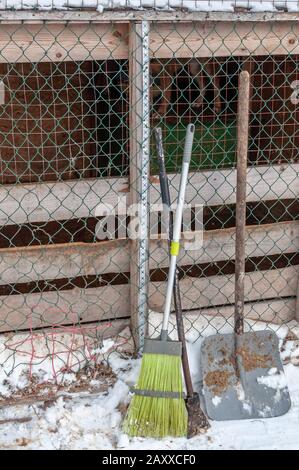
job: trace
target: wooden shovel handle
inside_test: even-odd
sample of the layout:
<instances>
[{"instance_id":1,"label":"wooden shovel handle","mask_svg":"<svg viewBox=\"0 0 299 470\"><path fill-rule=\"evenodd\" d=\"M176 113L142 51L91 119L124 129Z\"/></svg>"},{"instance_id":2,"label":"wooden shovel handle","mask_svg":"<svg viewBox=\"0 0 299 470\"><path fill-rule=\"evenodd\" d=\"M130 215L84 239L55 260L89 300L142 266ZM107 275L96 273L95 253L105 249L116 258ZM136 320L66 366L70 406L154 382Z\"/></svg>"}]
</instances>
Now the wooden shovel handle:
<instances>
[{"instance_id":1,"label":"wooden shovel handle","mask_svg":"<svg viewBox=\"0 0 299 470\"><path fill-rule=\"evenodd\" d=\"M250 77L248 71L242 71L239 76L238 95L238 109L237 132L237 177L236 200L236 233L235 256L235 323L235 334L242 334L244 331L244 292L245 270L245 237L246 215L246 195L247 165L248 145L249 123L249 106L250 84Z\"/></svg>"}]
</instances>

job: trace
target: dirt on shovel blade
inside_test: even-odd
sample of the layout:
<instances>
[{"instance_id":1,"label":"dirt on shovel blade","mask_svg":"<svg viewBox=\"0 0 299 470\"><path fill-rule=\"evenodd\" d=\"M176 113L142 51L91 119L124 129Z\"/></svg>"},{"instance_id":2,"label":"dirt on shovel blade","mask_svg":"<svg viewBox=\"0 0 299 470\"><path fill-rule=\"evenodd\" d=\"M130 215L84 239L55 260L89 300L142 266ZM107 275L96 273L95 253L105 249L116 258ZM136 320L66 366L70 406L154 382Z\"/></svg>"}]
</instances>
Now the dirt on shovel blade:
<instances>
[{"instance_id":1,"label":"dirt on shovel blade","mask_svg":"<svg viewBox=\"0 0 299 470\"><path fill-rule=\"evenodd\" d=\"M278 384L284 373L280 356L278 339L274 331L262 331L245 333L238 336L237 342L234 334L213 335L204 339L201 349L201 368L203 380L203 393L208 417L215 420L225 420L263 418L283 415L288 411L291 403L287 386L278 386L267 385L268 379L275 374Z\"/></svg>"}]
</instances>

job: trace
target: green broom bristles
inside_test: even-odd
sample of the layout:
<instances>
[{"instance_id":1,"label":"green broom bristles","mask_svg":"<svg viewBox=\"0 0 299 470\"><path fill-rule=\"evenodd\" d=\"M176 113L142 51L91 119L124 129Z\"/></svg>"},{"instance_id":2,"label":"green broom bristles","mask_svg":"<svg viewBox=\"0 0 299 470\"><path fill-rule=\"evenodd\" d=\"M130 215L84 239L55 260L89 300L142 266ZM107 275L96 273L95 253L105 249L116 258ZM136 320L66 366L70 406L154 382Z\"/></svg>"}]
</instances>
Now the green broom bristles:
<instances>
[{"instance_id":1,"label":"green broom bristles","mask_svg":"<svg viewBox=\"0 0 299 470\"><path fill-rule=\"evenodd\" d=\"M131 436L139 436L160 438L170 436L178 437L187 435L187 413L183 395L183 385L181 367L181 360L180 356L159 354L152 354L144 353L142 361L140 375L137 383L136 388L140 390L150 391L179 392L182 398L151 397L137 394L133 396L128 412L123 425L124 432Z\"/></svg>"}]
</instances>

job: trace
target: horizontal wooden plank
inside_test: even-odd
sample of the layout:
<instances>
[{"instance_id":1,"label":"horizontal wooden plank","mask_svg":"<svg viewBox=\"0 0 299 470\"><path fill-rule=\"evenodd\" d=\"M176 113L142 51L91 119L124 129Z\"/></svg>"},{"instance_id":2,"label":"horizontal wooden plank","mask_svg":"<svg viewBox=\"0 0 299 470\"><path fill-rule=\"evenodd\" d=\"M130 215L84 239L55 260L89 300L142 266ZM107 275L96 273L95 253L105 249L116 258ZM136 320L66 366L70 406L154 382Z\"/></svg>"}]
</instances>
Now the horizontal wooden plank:
<instances>
[{"instance_id":1,"label":"horizontal wooden plank","mask_svg":"<svg viewBox=\"0 0 299 470\"><path fill-rule=\"evenodd\" d=\"M108 273L124 273L129 272L129 265L130 253L129 240L122 239L100 242L95 244L77 243L62 245L37 246L21 248L0 249L0 285L15 283L22 283L40 280L48 280L83 276L102 275ZM252 257L268 256L282 253L296 253L299 249L299 222L295 221L259 226L247 226L246 231L246 257ZM185 237L182 241L182 247L178 261L178 266L183 266L202 263L210 263L234 259L235 249L235 228L207 231L203 232L203 246L189 251L190 234L184 233ZM150 240L150 269L168 267L168 259L167 240ZM199 237L199 233L195 232L191 236Z\"/></svg>"},{"instance_id":2,"label":"horizontal wooden plank","mask_svg":"<svg viewBox=\"0 0 299 470\"><path fill-rule=\"evenodd\" d=\"M224 57L228 56L269 55L299 54L299 23L280 23L273 22L252 24L243 22L229 23L219 21L218 23L209 22L203 23L200 22L187 24L183 23L162 23L154 24L151 34L150 48L153 56L161 58L167 58L174 57L178 58L199 57L211 57L211 54Z\"/></svg>"},{"instance_id":3,"label":"horizontal wooden plank","mask_svg":"<svg viewBox=\"0 0 299 470\"><path fill-rule=\"evenodd\" d=\"M32 247L5 249L0 249L0 285L12 283L24 283L42 279L46 280L70 278L100 274L113 273L129 272L129 259L130 253L129 240L124 239L122 240L112 240L94 244L77 243L62 245L36 246Z\"/></svg>"},{"instance_id":4,"label":"horizontal wooden plank","mask_svg":"<svg viewBox=\"0 0 299 470\"><path fill-rule=\"evenodd\" d=\"M234 303L234 290L235 288L234 275L225 275L221 276L213 276L206 278L185 277L180 282L180 286L182 301L182 306L184 310L190 310L198 308L227 305ZM265 300L283 297L296 296L298 270L298 266L292 266L281 269L246 273L245 278L245 301ZM165 295L166 283L162 282L151 282L149 288L149 304L151 309L155 311L163 311L163 306Z\"/></svg>"},{"instance_id":5,"label":"horizontal wooden plank","mask_svg":"<svg viewBox=\"0 0 299 470\"><path fill-rule=\"evenodd\" d=\"M76 335L80 335L91 338L97 341L105 339L113 338L117 341L120 335L123 337L127 336L129 325L130 327L130 317L125 318L86 323L82 323L74 324L74 323L59 325L55 328L51 325L42 329L42 333L47 338L46 334L53 335L56 341L60 334L63 341L63 335L68 333ZM8 342L13 341L15 332L11 330L10 334L6 332ZM19 328L18 332L31 332L26 326L23 330Z\"/></svg>"},{"instance_id":6,"label":"horizontal wooden plank","mask_svg":"<svg viewBox=\"0 0 299 470\"><path fill-rule=\"evenodd\" d=\"M288 199L297 198L299 194L299 164L291 164L289 165L278 165L249 167L247 174L247 202L251 202L263 200ZM189 183L186 190L186 203L194 205L208 205L210 206L235 203L236 173L236 169L225 169L212 171L194 172L189 175ZM170 175L170 184L171 200L176 200L180 175ZM156 178L153 182L154 187L151 202L157 202L160 193L158 180Z\"/></svg>"},{"instance_id":7,"label":"horizontal wooden plank","mask_svg":"<svg viewBox=\"0 0 299 470\"><path fill-rule=\"evenodd\" d=\"M219 21L219 12L201 12L183 11L179 9L175 11L159 10L137 10L127 9L111 10L99 12L94 9L76 9L70 8L70 10L54 10L50 11L26 10L4 10L0 11L0 19L1 23L10 22L23 22L31 24L36 23L41 23L45 21L54 22L112 22L127 22L133 20L146 20L158 22L173 21L179 22L202 21ZM271 21L295 21L299 20L299 14L296 12L277 11L273 12L253 12L242 10L244 11L229 12L221 11L221 22L261 22L263 23Z\"/></svg>"},{"instance_id":8,"label":"horizontal wooden plank","mask_svg":"<svg viewBox=\"0 0 299 470\"><path fill-rule=\"evenodd\" d=\"M100 337L100 339L114 338L117 344L117 337L121 334L122 337L127 337L128 329L130 325L130 319L128 316L127 318L117 319L109 321L103 321L91 323L85 323L76 325L75 333L83 335L94 339L98 341ZM64 325L61 330L61 333L68 332ZM47 329L42 331L47 331Z\"/></svg>"},{"instance_id":9,"label":"horizontal wooden plank","mask_svg":"<svg viewBox=\"0 0 299 470\"><path fill-rule=\"evenodd\" d=\"M65 324L91 322L130 316L130 288L129 284L86 289L77 288L65 291L18 295L0 296L0 332L62 325ZM184 310L188 310L216 306L222 306L234 303L234 275L225 275L223 276L212 276L208 278L197 278L187 277L181 280L182 305ZM286 268L268 271L246 273L245 279L245 301L275 299L296 296L298 269L297 265ZM151 310L162 311L165 294L166 282L150 282L149 287L149 303Z\"/></svg>"},{"instance_id":10,"label":"horizontal wooden plank","mask_svg":"<svg viewBox=\"0 0 299 470\"><path fill-rule=\"evenodd\" d=\"M246 255L247 258L269 256L281 253L296 253L299 249L299 221L293 222L284 222L273 224L268 224L257 226L247 226L245 243ZM235 227L227 229L219 230L203 231L202 246L195 249L189 249L192 238L200 240L199 232L184 233L177 265L182 266L195 264L212 263L235 259ZM160 240L156 242L152 239L151 246L151 253L150 266L151 268L168 266L168 253L166 240Z\"/></svg>"},{"instance_id":11,"label":"horizontal wooden plank","mask_svg":"<svg viewBox=\"0 0 299 470\"><path fill-rule=\"evenodd\" d=\"M234 54L235 56L260 55L299 54L299 26L298 21L259 21L255 23L248 21L218 21L204 21L204 15L199 16L199 21L193 20L196 16L192 14L184 20L174 23L165 18L164 23L155 21L152 27L150 45L151 55L160 58L180 58L220 56L225 57ZM35 15L33 23L18 24L17 17L13 17L17 23L2 21L0 35L1 62L69 61L119 59L128 59L127 23L129 18L125 16L121 22L121 16L112 23L108 19L101 21L95 21L91 26L83 20L70 23L53 21L46 24L39 24Z\"/></svg>"},{"instance_id":12,"label":"horizontal wooden plank","mask_svg":"<svg viewBox=\"0 0 299 470\"><path fill-rule=\"evenodd\" d=\"M128 182L126 178L109 178L105 179L91 179L79 180L51 183L42 183L18 185L9 185L0 187L0 225L38 222L45 222L53 220L64 220L73 218L88 217L94 217L96 214L96 208L102 201L106 204L116 205L118 200L118 196L122 196L124 191L128 190Z\"/></svg>"},{"instance_id":13,"label":"horizontal wooden plank","mask_svg":"<svg viewBox=\"0 0 299 470\"><path fill-rule=\"evenodd\" d=\"M294 318L295 310L295 298L283 298L285 299L271 300L267 301L249 302L245 303L244 308L244 317L251 320L267 322L277 324L284 324ZM191 315L197 314L202 315L206 315L208 322L210 316L220 316L227 320L230 320L231 325L233 325L234 311L234 305L208 309L203 309L197 312L190 312Z\"/></svg>"},{"instance_id":14,"label":"horizontal wooden plank","mask_svg":"<svg viewBox=\"0 0 299 470\"><path fill-rule=\"evenodd\" d=\"M127 25L119 23L116 27L110 24L96 23L91 26L87 24L74 24L70 25L50 23L46 25L33 24L27 25L2 24L0 30L0 51L1 49L0 61L9 63L22 62L79 61L90 60L123 59L128 57L128 48L127 41L122 38L127 36Z\"/></svg>"},{"instance_id":15,"label":"horizontal wooden plank","mask_svg":"<svg viewBox=\"0 0 299 470\"><path fill-rule=\"evenodd\" d=\"M214 334L218 332L228 332L232 331L234 322L234 305L223 306L208 308L197 309L184 312L184 321L187 337L193 338L193 340L197 340L199 335L207 335ZM260 322L265 322L280 325L284 325L294 318L295 298L285 298L283 299L278 299L245 303L244 308L244 316L247 320L257 321L260 327ZM161 328L162 320L162 315L155 312L150 312L149 319L149 335L156 335ZM174 334L176 330L176 321L175 316L173 313L170 317L169 327L170 337L176 339ZM217 318L212 320L212 316Z\"/></svg>"},{"instance_id":16,"label":"horizontal wooden plank","mask_svg":"<svg viewBox=\"0 0 299 470\"><path fill-rule=\"evenodd\" d=\"M109 205L117 214L124 214L126 210L126 202L129 203L128 191L129 189L128 178L108 178L104 179L89 179L65 182L6 185L0 187L0 224L3 225L33 222L44 222L54 220L64 220L74 218L100 216L105 214L105 205ZM299 164L291 164L289 165L280 165L253 167L249 168L248 172L247 201L252 202L261 200L290 199L299 197ZM186 203L193 205L209 205L234 204L235 200L236 170L231 168L224 170L206 171L190 173L186 194ZM160 191L158 178L154 176L151 180L150 200L152 204L160 203ZM170 183L171 199L176 201L180 175L176 174L169 175ZM119 204L121 198L124 203Z\"/></svg>"},{"instance_id":17,"label":"horizontal wooden plank","mask_svg":"<svg viewBox=\"0 0 299 470\"><path fill-rule=\"evenodd\" d=\"M22 295L18 295L0 296L0 332L16 330L32 329L37 328L98 321L128 317L130 313L129 290L129 285L118 285L116 286L107 286L98 288L82 289L76 288L72 290L68 290L56 292L45 292Z\"/></svg>"}]
</instances>

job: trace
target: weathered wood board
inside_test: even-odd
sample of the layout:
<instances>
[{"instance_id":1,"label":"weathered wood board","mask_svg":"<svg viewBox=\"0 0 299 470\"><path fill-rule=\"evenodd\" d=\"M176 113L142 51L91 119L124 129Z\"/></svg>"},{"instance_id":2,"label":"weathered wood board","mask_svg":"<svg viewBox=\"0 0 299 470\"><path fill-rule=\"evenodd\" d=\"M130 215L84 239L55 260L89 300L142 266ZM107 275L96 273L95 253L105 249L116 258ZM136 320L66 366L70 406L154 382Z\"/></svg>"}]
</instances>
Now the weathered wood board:
<instances>
[{"instance_id":1,"label":"weathered wood board","mask_svg":"<svg viewBox=\"0 0 299 470\"><path fill-rule=\"evenodd\" d=\"M29 329L81 322L81 323L129 317L131 313L130 300L130 284L82 289L76 288L72 290L45 292L21 295L0 296L0 332L24 329ZM234 303L234 275L224 275L205 278L186 277L180 281L182 296L182 306L185 310L222 306ZM292 297L295 299L297 288L298 265L281 269L247 273L245 277L245 301L250 302L260 300L278 300L278 292L282 298ZM163 310L166 282L149 282L149 305L152 310L159 311ZM278 314L275 318L275 322L287 321ZM289 319L294 318L295 312L295 303ZM253 319L257 315L252 309ZM268 319L271 312L266 313Z\"/></svg>"},{"instance_id":2,"label":"weathered wood board","mask_svg":"<svg viewBox=\"0 0 299 470\"><path fill-rule=\"evenodd\" d=\"M130 269L130 241L126 239L118 239L91 244L85 243L79 243L4 249L0 249L0 285L16 283L24 283L33 281L92 276L110 273L128 273ZM299 221L275 223L274 224L255 226L246 226L246 257L252 257L269 256L282 253L296 253L299 249ZM179 266L217 262L234 259L235 251L235 228L230 229L203 231L203 245L194 250L189 250L188 246L190 242L189 235L201 238L197 232L183 234L182 246L178 261ZM168 244L166 239L151 239L150 244L150 269L163 268L168 267Z\"/></svg>"},{"instance_id":3,"label":"weathered wood board","mask_svg":"<svg viewBox=\"0 0 299 470\"><path fill-rule=\"evenodd\" d=\"M30 222L44 222L54 220L66 220L71 218L90 217L105 215L108 208L119 214L124 214L129 203L129 184L127 178L106 178L104 179L92 179L76 180L52 183L43 183L16 185L5 185L0 187L0 225L29 223ZM247 202L283 199L296 199L299 195L299 163L295 164L252 167L248 169ZM190 174L186 194L186 204L194 205L210 205L235 204L236 169L231 169L226 170L204 171ZM152 177L150 192L150 201L154 204L161 204L158 177ZM176 201L180 174L169 174L171 199Z\"/></svg>"},{"instance_id":4,"label":"weathered wood board","mask_svg":"<svg viewBox=\"0 0 299 470\"><path fill-rule=\"evenodd\" d=\"M183 310L190 310L198 308L217 306L221 306L234 303L234 296L235 288L234 275L223 275L221 276L213 276L205 278L185 277L180 282L180 286L182 301ZM257 300L277 299L279 296L284 297L296 296L298 269L298 265L285 268L265 271L250 272L245 274L245 302ZM155 311L163 311L166 283L160 282L151 282L149 288L149 300L150 308Z\"/></svg>"},{"instance_id":5,"label":"weathered wood board","mask_svg":"<svg viewBox=\"0 0 299 470\"><path fill-rule=\"evenodd\" d=\"M298 22L286 21L252 22L190 21L188 22L156 22L152 25L150 48L152 56L159 58L187 58L193 56L197 57L226 56L268 55L299 54L299 27ZM50 22L46 25L33 23L19 24L2 24L0 35L1 62L72 61L118 59L128 59L128 25L125 20L123 23L106 23L96 22L91 25L78 22L67 24L63 22Z\"/></svg>"}]
</instances>

